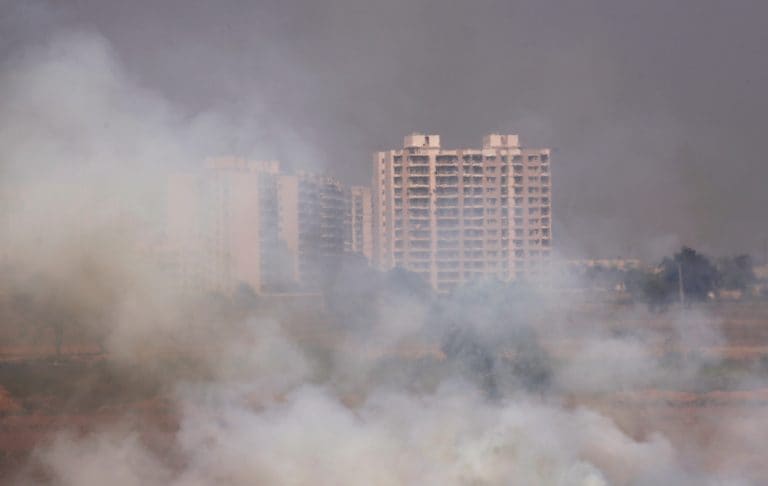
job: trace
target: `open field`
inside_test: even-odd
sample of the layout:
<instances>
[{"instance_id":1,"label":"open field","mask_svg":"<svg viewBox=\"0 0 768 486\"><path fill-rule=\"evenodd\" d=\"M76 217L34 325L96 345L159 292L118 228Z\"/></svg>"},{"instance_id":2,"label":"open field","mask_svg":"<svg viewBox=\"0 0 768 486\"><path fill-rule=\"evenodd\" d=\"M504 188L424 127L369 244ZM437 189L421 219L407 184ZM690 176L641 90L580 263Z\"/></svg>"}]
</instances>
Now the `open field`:
<instances>
[{"instance_id":1,"label":"open field","mask_svg":"<svg viewBox=\"0 0 768 486\"><path fill-rule=\"evenodd\" d=\"M608 324L610 332L622 335L642 329L652 329L655 341L649 347L660 355L682 360L704 356L717 356L716 364L704 370L704 377L690 387L619 389L569 394L562 397L567 407L587 407L611 418L628 434L642 441L656 433L662 433L685 458L685 462L703 470L751 470L768 479L768 467L762 459L762 446L743 440L744 431L764 427L768 420L768 387L742 382L741 375L768 374L768 305L760 302L712 305L707 308L707 317L718 320L722 335L709 346L694 349L674 340L676 321L672 314L639 317L621 310L596 310L586 306L571 317L574 322L582 322L591 316ZM7 479L24 467L36 446L47 443L63 430L73 434L87 434L96 428L124 423L127 417L150 447L168 448L177 427L177 416L167 388L136 371L114 368L96 343L65 343L62 356L56 357L51 343L0 345L0 479ZM445 359L438 342L406 342L399 345L394 351L369 347L358 351L370 358L425 362L438 368ZM566 359L588 344L590 336L581 334L576 326L566 333L548 334L542 322L541 345L555 359ZM352 341L341 339L341 333L316 318L311 329L296 325L291 331L294 337L319 349L341 346L353 347ZM358 399L352 395L344 400L353 408ZM695 317L687 325L696 325Z\"/></svg>"}]
</instances>

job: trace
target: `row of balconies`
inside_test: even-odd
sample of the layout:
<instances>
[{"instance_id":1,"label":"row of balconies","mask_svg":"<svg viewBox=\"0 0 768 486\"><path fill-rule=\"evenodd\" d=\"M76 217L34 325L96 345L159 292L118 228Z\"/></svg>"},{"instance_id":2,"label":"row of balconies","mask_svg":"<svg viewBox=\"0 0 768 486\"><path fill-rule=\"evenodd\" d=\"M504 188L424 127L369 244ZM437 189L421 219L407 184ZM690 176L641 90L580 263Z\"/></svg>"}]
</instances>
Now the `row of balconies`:
<instances>
[{"instance_id":1,"label":"row of balconies","mask_svg":"<svg viewBox=\"0 0 768 486\"><path fill-rule=\"evenodd\" d=\"M474 176L465 175L460 179L465 185L472 184L492 183L496 184L497 180L502 185L506 185L508 182L507 176L501 176L498 180L495 176L491 176L473 175ZM459 181L459 176L446 172L436 173L435 182L436 185L456 185ZM408 180L409 184L424 184L426 185L430 183L429 173L424 171L409 171L409 176ZM549 176L529 176L528 183L545 186L549 185ZM523 175L517 175L513 177L513 185L522 185L525 181ZM393 179L394 185L402 185L403 179L398 171Z\"/></svg>"},{"instance_id":2,"label":"row of balconies","mask_svg":"<svg viewBox=\"0 0 768 486\"><path fill-rule=\"evenodd\" d=\"M459 172L459 167L456 165L448 165L444 166L437 166L435 170L435 174L441 175L448 174L455 174Z\"/></svg>"},{"instance_id":3,"label":"row of balconies","mask_svg":"<svg viewBox=\"0 0 768 486\"><path fill-rule=\"evenodd\" d=\"M408 171L407 169L408 174L410 174L429 175L430 171L429 167L418 167L411 166L413 167L408 167Z\"/></svg>"},{"instance_id":4,"label":"row of balconies","mask_svg":"<svg viewBox=\"0 0 768 486\"><path fill-rule=\"evenodd\" d=\"M464 155L460 158L463 166L469 165L473 166L480 165L484 162L499 165L508 165L510 161L509 156L502 155L498 164L496 155L482 157L484 156L480 154L473 155ZM547 165L549 162L549 156L545 154L539 155L529 155L525 157L521 155L513 155L511 161L513 165L522 165L525 161L529 166L532 164L538 164ZM439 154L435 156L435 163L439 165L455 165L459 164L459 157L455 155L443 155ZM413 153L407 157L408 163L424 163L429 161L429 155L417 155ZM395 155L392 162L397 165L401 165L403 161L402 155Z\"/></svg>"},{"instance_id":5,"label":"row of balconies","mask_svg":"<svg viewBox=\"0 0 768 486\"><path fill-rule=\"evenodd\" d=\"M460 263L466 267L478 267L482 265L495 265L502 261L519 266L525 266L526 260L532 264L536 261L531 259L549 258L552 253L548 250L529 250L526 257L526 250L516 250L511 253L507 251L481 250L469 250L459 251L448 249L438 249L435 253L435 264L439 267L446 265L453 267ZM432 253L426 250L412 250L405 252L401 250L395 252L395 258L402 261L407 256L409 260L420 260L413 265L426 269L430 264Z\"/></svg>"},{"instance_id":6,"label":"row of balconies","mask_svg":"<svg viewBox=\"0 0 768 486\"><path fill-rule=\"evenodd\" d=\"M407 193L409 197L416 196L429 196L430 192L429 188L427 187L409 187L407 191Z\"/></svg>"},{"instance_id":7,"label":"row of balconies","mask_svg":"<svg viewBox=\"0 0 768 486\"><path fill-rule=\"evenodd\" d=\"M482 217L487 216L491 217L497 215L497 208L480 205L465 207L461 210L454 206L438 208L433 211L428 207L423 205L417 206L409 206L407 213L410 222L419 221L429 223L431 214L435 215L438 223L454 224L458 224L460 220L460 216L463 216L465 221ZM548 217L549 213L549 207L528 207L529 214L539 213L544 216L541 220L532 218L527 222L532 225L548 226L550 221ZM515 217L513 220L515 226L521 226L526 222L522 217L525 213L525 208L514 208L513 213ZM502 218L501 222L504 226L509 222L508 217L509 213L508 208L501 208L501 212ZM394 212L396 219L401 221L405 211L401 208L397 208ZM335 222L341 221L334 219Z\"/></svg>"},{"instance_id":8,"label":"row of balconies","mask_svg":"<svg viewBox=\"0 0 768 486\"><path fill-rule=\"evenodd\" d=\"M438 208L450 207L454 207L458 206L459 202L458 197L438 197L435 201L435 206Z\"/></svg>"},{"instance_id":9,"label":"row of balconies","mask_svg":"<svg viewBox=\"0 0 768 486\"><path fill-rule=\"evenodd\" d=\"M431 225L430 212L428 209L421 209L409 208L408 220L411 226L416 225L422 225L427 226ZM483 215L485 210L481 208L472 210L477 212L475 214L469 213L470 209L464 209L464 217L463 222L465 226L482 226L484 221ZM444 226L451 227L459 225L461 221L458 215L458 210L454 210L454 214L448 215L442 214L438 215L436 220L438 227ZM548 227L550 224L550 218L544 217L542 218L529 218L528 222L528 226ZM395 210L395 228L403 227L403 217L402 209ZM513 226L526 226L525 219L521 217L512 218ZM502 217L500 222L503 227L509 224L506 209L502 209ZM489 217L487 223L497 223L496 218ZM522 216L523 212L515 208L515 216ZM313 226L311 223L306 226Z\"/></svg>"},{"instance_id":10,"label":"row of balconies","mask_svg":"<svg viewBox=\"0 0 768 486\"><path fill-rule=\"evenodd\" d=\"M438 247L448 248L461 246L463 240L466 247L466 242L472 242L473 246L477 242L485 241L488 246L496 246L500 244L506 247L509 243L509 239L508 235L500 236L487 234L480 229L473 233L466 229L463 238L460 232L456 231L450 232L454 234L442 236L438 235L436 239ZM407 241L432 241L432 236L430 230L411 230L407 236ZM550 241L548 235L543 235L540 239L537 234L533 237L529 237L528 242L529 246L537 246L541 241L542 246L548 246ZM400 248L406 241L405 235L401 231L397 231L395 237L396 246ZM525 247L525 238L516 238L511 241L514 247L521 248Z\"/></svg>"},{"instance_id":11,"label":"row of balconies","mask_svg":"<svg viewBox=\"0 0 768 486\"><path fill-rule=\"evenodd\" d=\"M498 199L495 194L491 194L491 188L486 188L485 192L482 188L466 188L466 186L460 194L458 187L440 187L432 190L426 185L407 188L407 193L410 203L420 203L429 202L433 193L436 197L436 202L445 202L445 196L463 196L462 201L464 205L490 203L495 203ZM525 198L523 188L515 188L513 201L514 205L521 206L525 203ZM398 187L394 189L395 200L395 205L402 205L403 195L402 188ZM508 192L506 188L502 188L500 201L502 205L507 205L509 200L506 196ZM345 206L331 207L323 207L323 209L331 211L343 212L346 208ZM549 204L549 190L541 192L548 195L542 196L542 204ZM529 197L537 197L530 194L538 194L538 188L530 188L529 186L528 191ZM485 193L488 193L489 198L478 197ZM538 202L538 199L529 200L529 203ZM301 211L309 211L309 209L304 209ZM459 203L458 198L455 203Z\"/></svg>"}]
</instances>

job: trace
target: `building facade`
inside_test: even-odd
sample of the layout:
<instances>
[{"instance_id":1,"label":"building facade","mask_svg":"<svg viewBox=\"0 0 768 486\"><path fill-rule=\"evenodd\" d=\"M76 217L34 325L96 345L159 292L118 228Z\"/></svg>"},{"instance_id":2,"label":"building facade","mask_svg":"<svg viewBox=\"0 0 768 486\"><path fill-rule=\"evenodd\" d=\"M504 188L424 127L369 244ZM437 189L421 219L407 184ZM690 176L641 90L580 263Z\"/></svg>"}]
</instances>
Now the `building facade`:
<instances>
[{"instance_id":1,"label":"building facade","mask_svg":"<svg viewBox=\"0 0 768 486\"><path fill-rule=\"evenodd\" d=\"M298 285L307 290L315 290L323 286L323 279L334 271L345 251L345 235L347 231L347 199L344 187L336 180L329 177L300 172L296 174L278 176L277 197L279 206L280 232L280 240L287 252L291 274Z\"/></svg>"},{"instance_id":2,"label":"building facade","mask_svg":"<svg viewBox=\"0 0 768 486\"><path fill-rule=\"evenodd\" d=\"M372 199L370 187L364 186L353 186L349 188L348 197L348 204L347 241L345 248L347 253L363 256L370 263L373 255L373 242Z\"/></svg>"},{"instance_id":3,"label":"building facade","mask_svg":"<svg viewBox=\"0 0 768 486\"><path fill-rule=\"evenodd\" d=\"M169 259L176 278L184 290L230 293L245 284L258 293L301 291L314 291L322 286L324 278L334 270L345 250L348 198L342 185L332 178L306 173L284 174L278 163L229 158L210 160L205 170L172 175L169 182L166 234Z\"/></svg>"},{"instance_id":4,"label":"building facade","mask_svg":"<svg viewBox=\"0 0 768 486\"><path fill-rule=\"evenodd\" d=\"M278 233L278 207L274 189L279 170L278 162L258 162L229 158L209 160L205 170L174 174L169 178L166 223L166 236L168 255L174 276L183 290L195 292L208 291L231 293L244 283L257 292L262 291L265 284L275 278L274 257Z\"/></svg>"},{"instance_id":5,"label":"building facade","mask_svg":"<svg viewBox=\"0 0 768 486\"><path fill-rule=\"evenodd\" d=\"M438 291L448 291L460 284L482 277L492 277L504 280L536 278L542 274L551 257L552 235L550 150L522 148L517 135L492 134L485 137L481 149L442 149L439 136L414 133L405 137L403 149L379 152L374 155L372 188L374 237L373 252L374 265L382 269L401 267L419 274Z\"/></svg>"}]
</instances>

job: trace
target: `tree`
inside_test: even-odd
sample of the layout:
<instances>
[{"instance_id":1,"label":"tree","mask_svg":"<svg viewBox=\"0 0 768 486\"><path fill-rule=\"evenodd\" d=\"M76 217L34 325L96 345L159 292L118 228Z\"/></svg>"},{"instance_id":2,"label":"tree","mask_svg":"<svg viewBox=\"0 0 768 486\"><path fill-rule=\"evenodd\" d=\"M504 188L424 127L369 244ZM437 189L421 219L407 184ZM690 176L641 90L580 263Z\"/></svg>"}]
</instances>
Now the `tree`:
<instances>
[{"instance_id":1,"label":"tree","mask_svg":"<svg viewBox=\"0 0 768 486\"><path fill-rule=\"evenodd\" d=\"M680 277L682 276L682 289L686 298L695 301L704 301L709 298L709 294L715 290L720 279L720 275L717 269L708 258L689 247L682 247L680 251L671 258L667 257L662 261L662 279L665 287L665 291L674 293L674 289L678 289Z\"/></svg>"},{"instance_id":2,"label":"tree","mask_svg":"<svg viewBox=\"0 0 768 486\"><path fill-rule=\"evenodd\" d=\"M641 288L643 299L646 303L652 312L661 312L666 310L673 298L672 296L674 292L668 281L665 280L661 274L648 274L644 276Z\"/></svg>"}]
</instances>

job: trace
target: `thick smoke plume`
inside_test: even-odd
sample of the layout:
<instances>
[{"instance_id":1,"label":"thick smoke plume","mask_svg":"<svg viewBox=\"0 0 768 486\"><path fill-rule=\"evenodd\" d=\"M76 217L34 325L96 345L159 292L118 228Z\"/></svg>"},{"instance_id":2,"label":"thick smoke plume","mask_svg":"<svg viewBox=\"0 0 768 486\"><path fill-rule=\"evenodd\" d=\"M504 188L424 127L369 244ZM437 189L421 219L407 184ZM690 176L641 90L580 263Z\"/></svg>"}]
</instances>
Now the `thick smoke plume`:
<instances>
[{"instance_id":1,"label":"thick smoke plume","mask_svg":"<svg viewBox=\"0 0 768 486\"><path fill-rule=\"evenodd\" d=\"M38 450L15 479L19 484L102 485L292 484L296 485L499 484L603 485L608 484L759 484L761 472L735 460L710 469L707 458L722 451L718 444L691 444L684 450L654 427L653 411L644 423L624 423L580 397L670 386L698 392L711 389L704 370L722 359L717 355L691 355L672 362L661 350L670 343L685 349L716 349L722 338L716 317L689 311L670 315L664 331L634 327L632 323L656 319L641 309L582 313L579 302L555 291L485 282L440 299L399 275L375 276L356 268L344 269L326 291L326 313L322 315L244 295L232 300L177 294L151 255L162 240L163 181L167 172L228 148L230 126L215 114L185 119L168 103L129 77L103 38L87 33L70 33L12 57L2 69L0 84L0 159L2 174L3 295L16 295L36 312L27 325L41 322L92 337L104 348L110 368L152 387L173 425L155 436L142 415L126 412L92 431L64 430ZM714 430L726 443L757 446L768 431L759 416L754 427L744 427L740 418L724 417ZM3 306L4 327L16 307ZM760 382L758 373L738 380Z\"/></svg>"}]
</instances>

